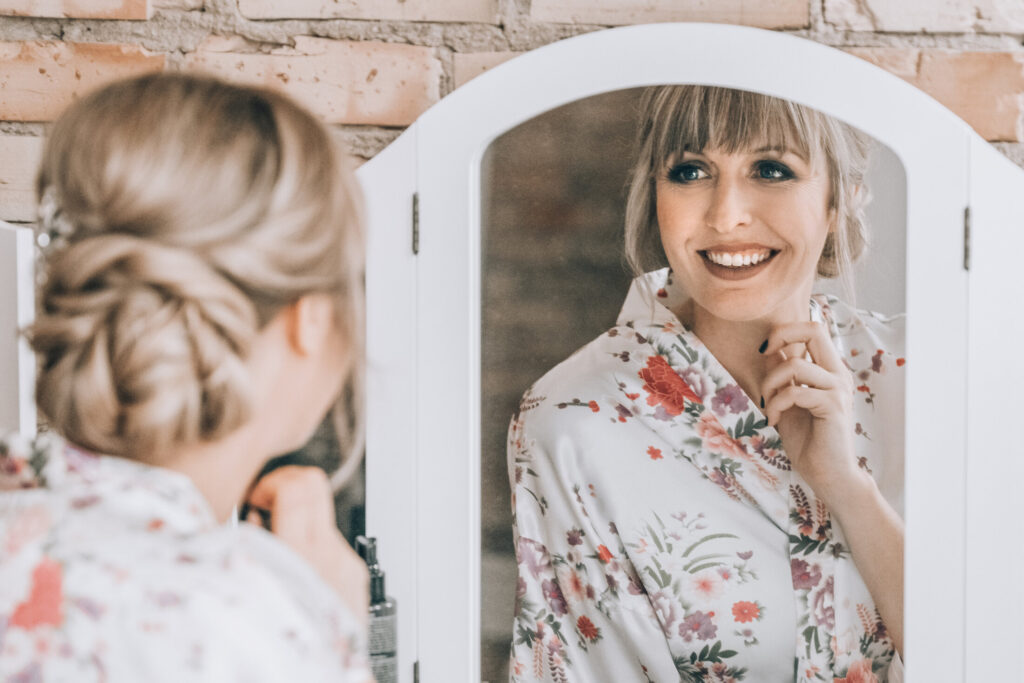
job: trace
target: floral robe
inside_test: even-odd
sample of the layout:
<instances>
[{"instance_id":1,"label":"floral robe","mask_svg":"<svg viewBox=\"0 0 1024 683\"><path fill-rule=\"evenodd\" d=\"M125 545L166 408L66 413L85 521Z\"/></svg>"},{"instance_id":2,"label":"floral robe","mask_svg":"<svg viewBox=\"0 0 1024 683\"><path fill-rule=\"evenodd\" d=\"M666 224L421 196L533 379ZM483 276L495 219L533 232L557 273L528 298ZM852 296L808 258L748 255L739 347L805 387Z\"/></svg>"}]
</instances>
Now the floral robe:
<instances>
[{"instance_id":1,"label":"floral robe","mask_svg":"<svg viewBox=\"0 0 1024 683\"><path fill-rule=\"evenodd\" d=\"M247 524L218 525L205 499L185 475L119 458L88 454L43 437L31 444L17 438L0 441L0 681L151 682L330 681L366 683L371 681L364 638L353 615L307 563L264 529Z\"/></svg>"},{"instance_id":2,"label":"floral robe","mask_svg":"<svg viewBox=\"0 0 1024 683\"><path fill-rule=\"evenodd\" d=\"M519 581L510 668L512 681L879 681L896 680L893 643L853 562L841 530L802 478L792 471L779 436L756 406L706 348L671 312L684 300L665 269L635 280L616 326L549 372L525 394L509 431L509 449ZM855 376L856 456L894 508L902 514L903 320L856 311L831 297L816 296L810 303L811 318L825 323L840 354Z\"/></svg>"}]
</instances>

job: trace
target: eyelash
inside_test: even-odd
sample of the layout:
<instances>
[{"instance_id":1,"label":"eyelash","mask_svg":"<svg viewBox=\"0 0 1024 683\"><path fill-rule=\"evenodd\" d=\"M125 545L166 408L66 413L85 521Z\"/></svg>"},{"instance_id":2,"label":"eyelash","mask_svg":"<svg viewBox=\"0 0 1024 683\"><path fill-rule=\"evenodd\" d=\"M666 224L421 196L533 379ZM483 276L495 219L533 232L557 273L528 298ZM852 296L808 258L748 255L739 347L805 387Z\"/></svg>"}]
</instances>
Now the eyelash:
<instances>
[{"instance_id":1,"label":"eyelash","mask_svg":"<svg viewBox=\"0 0 1024 683\"><path fill-rule=\"evenodd\" d=\"M755 174L758 179L770 182L780 182L794 179L796 176L790 168L781 162L773 160L762 160L755 163ZM703 179L699 178L685 179L682 174L692 170L707 174L702 165L694 162L685 162L676 165L669 169L667 176L669 181L678 184L688 184ZM778 173L778 177L772 176L765 177L761 174L767 172L772 173Z\"/></svg>"}]
</instances>

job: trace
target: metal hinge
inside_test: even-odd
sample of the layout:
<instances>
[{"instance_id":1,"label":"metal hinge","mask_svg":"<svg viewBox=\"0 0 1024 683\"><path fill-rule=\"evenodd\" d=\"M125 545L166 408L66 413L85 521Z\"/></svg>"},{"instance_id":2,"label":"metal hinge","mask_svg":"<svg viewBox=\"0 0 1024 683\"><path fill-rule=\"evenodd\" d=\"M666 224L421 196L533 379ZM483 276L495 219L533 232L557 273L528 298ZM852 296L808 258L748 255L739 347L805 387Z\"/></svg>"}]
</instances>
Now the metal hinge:
<instances>
[{"instance_id":1,"label":"metal hinge","mask_svg":"<svg viewBox=\"0 0 1024 683\"><path fill-rule=\"evenodd\" d=\"M414 254L419 254L419 204L418 193L414 193L412 199L412 250Z\"/></svg>"},{"instance_id":2,"label":"metal hinge","mask_svg":"<svg viewBox=\"0 0 1024 683\"><path fill-rule=\"evenodd\" d=\"M964 210L964 237L963 260L963 267L965 271L970 271L970 248L971 226L971 221L970 206L966 206Z\"/></svg>"},{"instance_id":3,"label":"metal hinge","mask_svg":"<svg viewBox=\"0 0 1024 683\"><path fill-rule=\"evenodd\" d=\"M415 661L413 667L413 683L419 683L419 661Z\"/></svg>"}]
</instances>

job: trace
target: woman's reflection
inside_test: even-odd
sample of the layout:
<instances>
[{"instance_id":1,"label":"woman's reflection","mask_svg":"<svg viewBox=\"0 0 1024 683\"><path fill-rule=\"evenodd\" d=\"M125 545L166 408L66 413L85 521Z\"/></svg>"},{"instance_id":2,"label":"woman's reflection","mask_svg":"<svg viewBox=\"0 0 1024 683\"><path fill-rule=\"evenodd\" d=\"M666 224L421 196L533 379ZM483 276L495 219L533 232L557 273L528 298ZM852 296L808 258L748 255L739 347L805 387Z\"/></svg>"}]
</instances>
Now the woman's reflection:
<instances>
[{"instance_id":1,"label":"woman's reflection","mask_svg":"<svg viewBox=\"0 0 1024 683\"><path fill-rule=\"evenodd\" d=\"M811 294L816 276L847 278L862 247L868 139L843 123L797 104L753 93L704 86L671 86L646 90L641 102L642 121L627 210L627 256L637 275L616 325L549 372L525 394L510 430L508 448L519 572L511 670L512 680L595 681L647 680L793 680L887 680L902 642L903 524L882 491L901 490L901 455L880 448L886 430L902 430L902 415L876 410L878 402L903 393L903 321L858 310L836 298ZM661 257L672 267L644 273Z\"/></svg>"}]
</instances>

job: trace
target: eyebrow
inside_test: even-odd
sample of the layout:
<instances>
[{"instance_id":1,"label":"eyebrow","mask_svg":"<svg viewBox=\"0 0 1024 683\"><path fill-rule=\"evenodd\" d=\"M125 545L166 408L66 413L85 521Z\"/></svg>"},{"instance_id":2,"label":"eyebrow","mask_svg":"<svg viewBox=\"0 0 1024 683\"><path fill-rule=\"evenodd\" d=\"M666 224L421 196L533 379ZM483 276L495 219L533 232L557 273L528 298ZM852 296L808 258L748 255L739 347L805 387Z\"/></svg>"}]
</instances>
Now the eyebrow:
<instances>
[{"instance_id":1,"label":"eyebrow","mask_svg":"<svg viewBox=\"0 0 1024 683\"><path fill-rule=\"evenodd\" d=\"M809 159L803 154L797 150L787 147L769 145L767 146L763 146L752 151L755 153L774 152L783 155L787 153L790 153L798 157L805 162L809 162Z\"/></svg>"}]
</instances>

